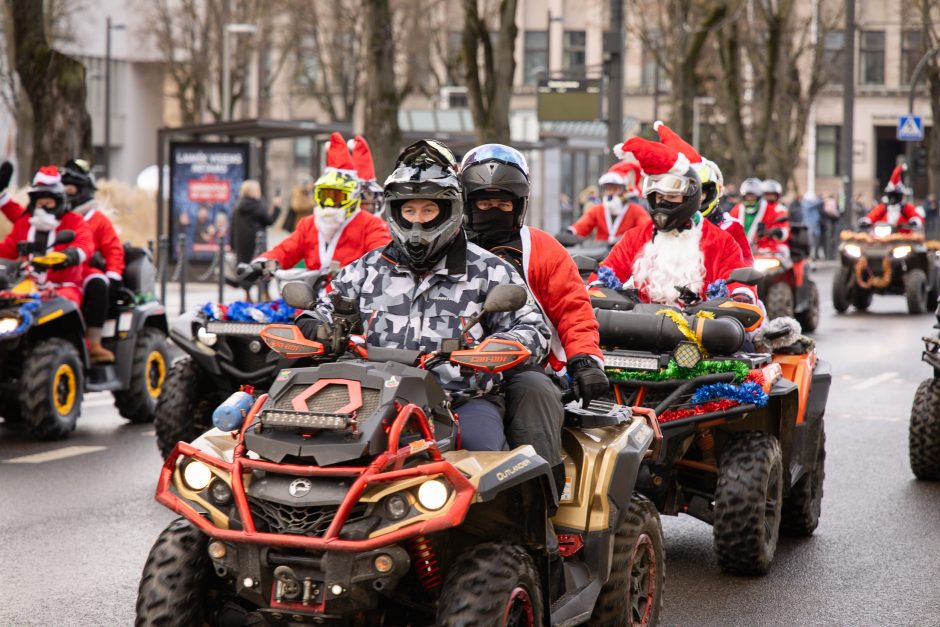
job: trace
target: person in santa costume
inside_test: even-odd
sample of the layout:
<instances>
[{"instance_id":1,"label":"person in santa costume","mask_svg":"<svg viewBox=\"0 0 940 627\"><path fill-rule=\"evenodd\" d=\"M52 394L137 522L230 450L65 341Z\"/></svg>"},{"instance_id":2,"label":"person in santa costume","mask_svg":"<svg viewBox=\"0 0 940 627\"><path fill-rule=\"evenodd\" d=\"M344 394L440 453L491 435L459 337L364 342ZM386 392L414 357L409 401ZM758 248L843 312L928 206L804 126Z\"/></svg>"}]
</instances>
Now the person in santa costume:
<instances>
[{"instance_id":1,"label":"person in santa costume","mask_svg":"<svg viewBox=\"0 0 940 627\"><path fill-rule=\"evenodd\" d=\"M599 275L605 267L622 283L635 287L642 302L681 305L678 287L685 287L705 299L708 287L720 280L727 280L731 272L746 265L737 244L732 236L701 216L702 190L698 175L686 156L668 145L634 137L614 149L620 157L631 154L637 159L644 173L642 188L650 207L652 222L644 227L631 230L615 245L610 254L601 264ZM738 284L729 284L730 295L752 303L757 301L752 288Z\"/></svg>"},{"instance_id":2,"label":"person in santa costume","mask_svg":"<svg viewBox=\"0 0 940 627\"><path fill-rule=\"evenodd\" d=\"M894 170L886 187L881 203L872 208L870 212L859 220L859 226L865 228L877 223L886 223L896 227L903 232L910 232L915 229L923 229L923 219L912 204L905 202L905 198L911 191L902 183L902 175L907 168L907 164L899 164Z\"/></svg>"},{"instance_id":3,"label":"person in santa costume","mask_svg":"<svg viewBox=\"0 0 940 627\"><path fill-rule=\"evenodd\" d=\"M661 121L657 120L652 127L658 132L661 142L672 147L686 156L698 174L702 189L701 215L730 234L739 245L745 265L753 265L753 256L751 247L743 227L740 223L718 208L720 199L723 192L723 177L721 171L715 163L703 157L690 145Z\"/></svg>"},{"instance_id":4,"label":"person in santa costume","mask_svg":"<svg viewBox=\"0 0 940 627\"><path fill-rule=\"evenodd\" d=\"M778 181L770 180L763 182L755 178L747 178L741 185L742 202L731 209L730 215L744 226L745 232L752 247L776 252L789 253L787 242L789 235L789 214L787 209L779 200L782 189Z\"/></svg>"},{"instance_id":5,"label":"person in santa costume","mask_svg":"<svg viewBox=\"0 0 940 627\"><path fill-rule=\"evenodd\" d=\"M358 135L353 139L348 141L347 145L351 153L353 162L360 184L361 201L360 205L361 209L371 214L381 217L384 203L383 188L377 181L374 168L374 163L369 145L362 136Z\"/></svg>"},{"instance_id":6,"label":"person in santa costume","mask_svg":"<svg viewBox=\"0 0 940 627\"><path fill-rule=\"evenodd\" d=\"M601 192L602 202L589 208L568 230L580 237L587 237L594 233L596 240L606 241L613 244L630 229L650 222L649 214L643 207L628 200L628 185L625 176L626 171L623 166L614 166L597 180Z\"/></svg>"},{"instance_id":7,"label":"person in santa costume","mask_svg":"<svg viewBox=\"0 0 940 627\"><path fill-rule=\"evenodd\" d=\"M331 135L326 172L315 182L314 193L315 205L313 215L300 219L294 232L275 247L263 253L251 262L253 272L244 278L249 280L271 270L271 261L276 267L291 268L303 259L308 269L327 270L334 261L344 266L358 259L368 251L387 245L392 240L384 220L361 209L360 187L352 157L341 135L335 132Z\"/></svg>"},{"instance_id":8,"label":"person in santa costume","mask_svg":"<svg viewBox=\"0 0 940 627\"><path fill-rule=\"evenodd\" d=\"M524 224L530 190L529 170L525 158L513 148L499 144L485 144L472 149L465 155L460 168L460 180L463 188L465 223L470 241L512 264L523 278L547 320L551 334L548 363L554 371L570 375L585 407L593 399L609 393L609 383L603 369L603 354L599 346L598 324L576 265L564 247L548 233ZM560 442L563 413L559 390L542 370L532 369L516 373L505 385L507 396L507 415L512 419L506 432L510 445L540 442L539 450L551 451L549 461L556 476L556 485L564 486L564 473L560 455Z\"/></svg>"},{"instance_id":9,"label":"person in santa costume","mask_svg":"<svg viewBox=\"0 0 940 627\"><path fill-rule=\"evenodd\" d=\"M82 265L94 252L93 240L90 232L81 216L69 210L69 201L58 169L54 166L44 166L36 173L29 191L29 203L26 209L11 199L3 198L4 214L16 216L12 230L0 244L0 258L17 259L23 256L20 252L24 243L45 247L46 251L62 252L65 256L65 261L53 267L40 271L38 282L42 288L50 287L55 289L56 294L73 302L80 307L82 303ZM64 230L74 231L74 238L71 242L54 244L57 233Z\"/></svg>"}]
</instances>

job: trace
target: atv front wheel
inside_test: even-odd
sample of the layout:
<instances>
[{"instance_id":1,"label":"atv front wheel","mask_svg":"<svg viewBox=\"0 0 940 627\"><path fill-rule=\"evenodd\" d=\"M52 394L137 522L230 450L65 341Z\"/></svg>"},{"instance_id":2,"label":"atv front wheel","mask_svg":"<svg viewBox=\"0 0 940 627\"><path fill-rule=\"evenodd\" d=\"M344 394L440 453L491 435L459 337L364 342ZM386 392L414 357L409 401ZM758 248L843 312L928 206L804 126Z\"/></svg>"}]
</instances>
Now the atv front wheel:
<instances>
[{"instance_id":1,"label":"atv front wheel","mask_svg":"<svg viewBox=\"0 0 940 627\"><path fill-rule=\"evenodd\" d=\"M121 416L135 423L143 423L152 421L167 374L168 350L165 337L159 330L147 327L141 330L136 342L131 369L131 377L128 389L114 392L115 404Z\"/></svg>"},{"instance_id":2,"label":"atv front wheel","mask_svg":"<svg viewBox=\"0 0 940 627\"><path fill-rule=\"evenodd\" d=\"M783 468L779 442L772 434L758 432L743 432L730 441L722 453L715 496L713 532L714 546L721 569L729 574L760 575L768 571L773 560L778 540L782 506Z\"/></svg>"},{"instance_id":3,"label":"atv front wheel","mask_svg":"<svg viewBox=\"0 0 940 627\"><path fill-rule=\"evenodd\" d=\"M600 592L589 625L616 625L649 626L657 624L662 605L665 582L665 554L660 520L655 505L644 497L634 494L625 518L614 538L614 550L610 577Z\"/></svg>"},{"instance_id":4,"label":"atv front wheel","mask_svg":"<svg viewBox=\"0 0 940 627\"><path fill-rule=\"evenodd\" d=\"M903 278L905 294L907 301L908 310L910 314L921 314L927 312L927 283L925 273L921 270L916 268L906 273Z\"/></svg>"},{"instance_id":5,"label":"atv front wheel","mask_svg":"<svg viewBox=\"0 0 940 627\"><path fill-rule=\"evenodd\" d=\"M818 326L820 315L820 300L818 288L814 281L809 281L809 290L807 308L802 312L798 313L795 317L800 324L803 332L813 332Z\"/></svg>"},{"instance_id":6,"label":"atv front wheel","mask_svg":"<svg viewBox=\"0 0 940 627\"><path fill-rule=\"evenodd\" d=\"M450 569L443 586L439 602L436 623L439 627L506 627L510 626L535 627L542 624L542 591L538 572L530 555L521 546L505 543L483 543L466 550Z\"/></svg>"},{"instance_id":7,"label":"atv front wheel","mask_svg":"<svg viewBox=\"0 0 940 627\"><path fill-rule=\"evenodd\" d=\"M158 399L155 411L154 422L158 448L165 459L180 440L188 443L212 427L211 416L214 407L211 402L211 398L204 398L202 370L191 357L184 357L173 364L169 370L164 383L164 388Z\"/></svg>"},{"instance_id":8,"label":"atv front wheel","mask_svg":"<svg viewBox=\"0 0 940 627\"><path fill-rule=\"evenodd\" d=\"M917 479L935 481L940 479L940 379L927 379L920 383L914 396L909 429L909 452L911 468Z\"/></svg>"},{"instance_id":9,"label":"atv front wheel","mask_svg":"<svg viewBox=\"0 0 940 627\"><path fill-rule=\"evenodd\" d=\"M19 399L22 414L38 438L51 440L64 438L75 429L77 419L80 414L84 387L82 363L77 349L72 343L60 338L50 338L39 343L27 353L22 372Z\"/></svg>"},{"instance_id":10,"label":"atv front wheel","mask_svg":"<svg viewBox=\"0 0 940 627\"><path fill-rule=\"evenodd\" d=\"M765 304L767 312L767 319L770 320L781 317L792 317L794 313L794 308L793 295L790 286L782 282L778 282L769 287L765 300Z\"/></svg>"},{"instance_id":11,"label":"atv front wheel","mask_svg":"<svg viewBox=\"0 0 940 627\"><path fill-rule=\"evenodd\" d=\"M838 313L845 313L850 305L849 296L854 274L851 268L841 266L834 276L832 290L833 306Z\"/></svg>"},{"instance_id":12,"label":"atv front wheel","mask_svg":"<svg viewBox=\"0 0 940 627\"><path fill-rule=\"evenodd\" d=\"M207 550L208 537L200 532L187 520L180 518L170 524L160 535L151 549L143 570L137 596L135 625L139 627L155 625L203 625L205 597L208 587L207 582L210 566Z\"/></svg>"},{"instance_id":13,"label":"atv front wheel","mask_svg":"<svg viewBox=\"0 0 940 627\"><path fill-rule=\"evenodd\" d=\"M818 525L821 512L821 504L825 474L825 459L826 455L825 446L825 426L823 422L820 426L820 433L817 446L815 467L803 475L791 488L789 494L785 499L783 504L781 524L781 533L788 536L807 537L811 536Z\"/></svg>"}]
</instances>

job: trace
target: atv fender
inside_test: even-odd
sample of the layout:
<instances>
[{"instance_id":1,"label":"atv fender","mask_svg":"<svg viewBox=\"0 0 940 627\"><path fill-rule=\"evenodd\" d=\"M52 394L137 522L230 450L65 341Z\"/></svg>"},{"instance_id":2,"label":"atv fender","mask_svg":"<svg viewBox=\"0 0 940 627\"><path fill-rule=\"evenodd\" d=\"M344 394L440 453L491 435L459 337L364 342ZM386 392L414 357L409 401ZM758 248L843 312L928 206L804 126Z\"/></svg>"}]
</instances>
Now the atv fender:
<instances>
[{"instance_id":1,"label":"atv fender","mask_svg":"<svg viewBox=\"0 0 940 627\"><path fill-rule=\"evenodd\" d=\"M550 495L552 486L551 471L548 462L535 453L534 448L530 445L523 445L509 452L506 458L486 471L479 479L478 490L478 500L485 502L493 500L499 494L531 481L538 481L544 483L545 493Z\"/></svg>"},{"instance_id":2,"label":"atv fender","mask_svg":"<svg viewBox=\"0 0 940 627\"><path fill-rule=\"evenodd\" d=\"M823 428L823 419L831 378L831 365L827 362L818 360L812 376L812 385L803 422L795 425L793 434L792 451L788 464L791 478L790 485L798 481L805 473L813 470L818 459L817 450L820 432Z\"/></svg>"},{"instance_id":3,"label":"atv fender","mask_svg":"<svg viewBox=\"0 0 940 627\"><path fill-rule=\"evenodd\" d=\"M206 372L215 377L224 377L216 359L216 351L209 347L194 340L194 327L199 324L195 319L195 315L191 312L187 312L174 319L169 329L169 337L181 350L190 356Z\"/></svg>"},{"instance_id":4,"label":"atv fender","mask_svg":"<svg viewBox=\"0 0 940 627\"><path fill-rule=\"evenodd\" d=\"M35 321L28 334L31 343L35 343L39 339L54 337L62 338L72 343L78 351L83 364L86 369L90 366L84 339L85 326L78 306L73 302L62 297L57 297L50 300L42 302L35 314Z\"/></svg>"},{"instance_id":5,"label":"atv fender","mask_svg":"<svg viewBox=\"0 0 940 627\"><path fill-rule=\"evenodd\" d=\"M129 329L118 329L116 335L115 362L121 366L117 369L120 382L120 389L125 390L130 386L132 371L130 366L133 362L138 337L143 328L151 327L167 334L167 324L164 306L156 302L149 302L135 307L130 312L126 311L119 312L116 324L120 325L120 316L125 313L133 313Z\"/></svg>"}]
</instances>

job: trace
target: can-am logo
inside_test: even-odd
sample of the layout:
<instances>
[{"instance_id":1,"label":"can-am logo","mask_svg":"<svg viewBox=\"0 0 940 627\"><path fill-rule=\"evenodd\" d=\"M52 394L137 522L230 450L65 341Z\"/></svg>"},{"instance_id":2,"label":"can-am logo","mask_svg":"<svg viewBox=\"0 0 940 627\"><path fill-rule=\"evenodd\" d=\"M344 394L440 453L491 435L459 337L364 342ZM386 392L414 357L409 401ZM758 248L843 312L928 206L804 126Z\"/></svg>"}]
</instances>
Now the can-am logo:
<instances>
[{"instance_id":1,"label":"can-am logo","mask_svg":"<svg viewBox=\"0 0 940 627\"><path fill-rule=\"evenodd\" d=\"M526 459L505 470L496 473L496 477L498 481L502 481L511 477L517 472L522 469L525 468L531 464L531 460Z\"/></svg>"},{"instance_id":2,"label":"can-am logo","mask_svg":"<svg viewBox=\"0 0 940 627\"><path fill-rule=\"evenodd\" d=\"M305 478L298 478L290 483L288 490L291 496L298 498L302 497L309 493L312 488L312 482Z\"/></svg>"}]
</instances>

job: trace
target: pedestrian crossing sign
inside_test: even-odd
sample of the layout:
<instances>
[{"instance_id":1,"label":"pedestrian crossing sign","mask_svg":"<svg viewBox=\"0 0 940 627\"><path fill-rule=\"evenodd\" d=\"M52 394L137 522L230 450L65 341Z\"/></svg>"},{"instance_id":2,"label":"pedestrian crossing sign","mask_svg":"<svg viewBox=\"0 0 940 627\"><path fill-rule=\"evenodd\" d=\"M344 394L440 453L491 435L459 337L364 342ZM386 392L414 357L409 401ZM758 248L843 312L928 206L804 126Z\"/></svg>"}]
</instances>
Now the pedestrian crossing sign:
<instances>
[{"instance_id":1,"label":"pedestrian crossing sign","mask_svg":"<svg viewBox=\"0 0 940 627\"><path fill-rule=\"evenodd\" d=\"M924 133L923 120L922 116L908 115L900 115L898 119L897 132L897 140L902 141L922 141L924 138Z\"/></svg>"}]
</instances>

